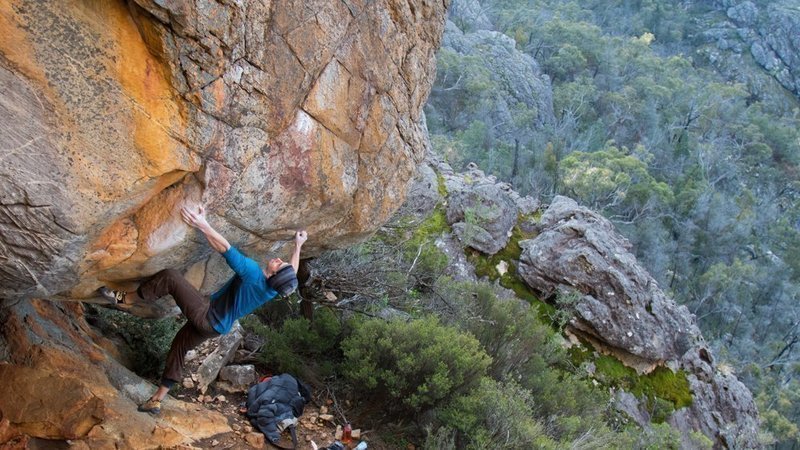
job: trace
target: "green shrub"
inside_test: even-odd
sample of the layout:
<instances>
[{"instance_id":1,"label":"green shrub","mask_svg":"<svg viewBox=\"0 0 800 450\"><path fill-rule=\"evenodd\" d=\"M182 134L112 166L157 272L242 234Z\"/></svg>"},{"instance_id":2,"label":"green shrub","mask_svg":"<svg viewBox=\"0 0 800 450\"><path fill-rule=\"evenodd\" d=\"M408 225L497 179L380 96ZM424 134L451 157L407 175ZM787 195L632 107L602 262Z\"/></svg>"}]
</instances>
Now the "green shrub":
<instances>
[{"instance_id":1,"label":"green shrub","mask_svg":"<svg viewBox=\"0 0 800 450\"><path fill-rule=\"evenodd\" d=\"M457 436L458 448L475 449L511 449L534 448L541 449L558 448L555 442L548 437L545 431L545 427L533 418L533 411L536 401L529 391L512 382L502 383L489 378L483 378L479 387L468 394L455 399L437 415L444 426L428 436L430 440L440 440L448 434L442 430L454 430Z\"/></svg>"},{"instance_id":2,"label":"green shrub","mask_svg":"<svg viewBox=\"0 0 800 450\"><path fill-rule=\"evenodd\" d=\"M386 403L389 412L402 413L418 413L451 399L455 395L465 392L477 383L491 362L491 358L481 349L479 343L473 337L441 324L433 317L406 322L386 322L379 320L352 321L352 334L341 343L345 358L343 372L347 379L361 389L365 398L369 397Z\"/></svg>"},{"instance_id":3,"label":"green shrub","mask_svg":"<svg viewBox=\"0 0 800 450\"><path fill-rule=\"evenodd\" d=\"M441 426L434 429L430 428L426 429L426 435L425 440L422 445L422 450L456 450L456 437L457 431L447 426Z\"/></svg>"},{"instance_id":4,"label":"green shrub","mask_svg":"<svg viewBox=\"0 0 800 450\"><path fill-rule=\"evenodd\" d=\"M628 430L627 436L628 440L627 447L637 450L675 450L686 448L701 450L705 449L710 450L713 446L711 441L701 433L693 432L685 438L692 444L686 447L682 444L680 432L666 423L661 424L654 424L644 430L638 429L634 429Z\"/></svg>"},{"instance_id":5,"label":"green shrub","mask_svg":"<svg viewBox=\"0 0 800 450\"><path fill-rule=\"evenodd\" d=\"M179 330L187 321L173 317L158 319L144 319L125 312L104 308L95 308L91 314L97 316L97 325L105 333L116 333L122 338L132 351L129 355L132 366L130 369L143 377L159 377L165 366L166 355L173 339Z\"/></svg>"},{"instance_id":6,"label":"green shrub","mask_svg":"<svg viewBox=\"0 0 800 450\"><path fill-rule=\"evenodd\" d=\"M610 403L609 394L605 389L593 386L589 381L567 371L575 368L569 361L569 354L561 347L562 338L548 325L540 321L536 305L529 306L517 299L499 299L495 287L486 283L439 281L437 289L451 307L442 315L447 322L473 334L480 342L486 352L493 358L489 373L497 380L514 380L534 394L536 405L532 413L534 417L549 423L548 435L559 440L571 440L592 429L604 428L603 417Z\"/></svg>"},{"instance_id":7,"label":"green shrub","mask_svg":"<svg viewBox=\"0 0 800 450\"><path fill-rule=\"evenodd\" d=\"M521 384L532 392L537 401L535 417L549 421L549 434L556 439L569 442L578 439L584 434L598 433L606 428L605 416L611 405L611 398L606 386L595 386L587 380L576 375L552 368L544 365L538 373L532 373L527 377L520 380Z\"/></svg>"},{"instance_id":8,"label":"green shrub","mask_svg":"<svg viewBox=\"0 0 800 450\"><path fill-rule=\"evenodd\" d=\"M487 283L459 282L443 279L436 284L436 289L445 298L451 309L441 314L446 322L457 326L475 336L480 342L486 352L493 357L490 373L495 379L518 378L527 377L531 370L540 371L542 361L550 361L556 353L563 353L556 342L558 338L550 328L539 321L536 306L531 306L515 298L499 299L494 287Z\"/></svg>"},{"instance_id":9,"label":"green shrub","mask_svg":"<svg viewBox=\"0 0 800 450\"><path fill-rule=\"evenodd\" d=\"M274 329L266 326L253 316L249 317L242 321L244 327L265 338L266 344L260 356L262 362L276 372L286 372L296 374L303 378L313 379L319 376L324 377L334 373L334 365L335 359L330 355L338 354L337 350L341 337L342 328L339 320L333 312L325 308L315 310L314 320L311 322L304 318L292 318L285 320L280 329Z\"/></svg>"}]
</instances>

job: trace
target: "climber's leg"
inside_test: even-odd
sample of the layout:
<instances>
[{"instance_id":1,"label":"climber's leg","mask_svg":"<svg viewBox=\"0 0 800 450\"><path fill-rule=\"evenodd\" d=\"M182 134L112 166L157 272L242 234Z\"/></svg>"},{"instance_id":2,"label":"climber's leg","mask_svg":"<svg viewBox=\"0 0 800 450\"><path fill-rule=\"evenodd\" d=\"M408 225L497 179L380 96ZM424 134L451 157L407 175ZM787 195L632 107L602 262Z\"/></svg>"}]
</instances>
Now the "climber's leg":
<instances>
[{"instance_id":1,"label":"climber's leg","mask_svg":"<svg viewBox=\"0 0 800 450\"><path fill-rule=\"evenodd\" d=\"M167 269L159 272L142 284L137 290L138 296L145 301L153 301L168 294L172 296L184 315L197 331L205 334L214 332L208 320L207 315L210 304L209 300L198 291L177 270Z\"/></svg>"},{"instance_id":2,"label":"climber's leg","mask_svg":"<svg viewBox=\"0 0 800 450\"><path fill-rule=\"evenodd\" d=\"M150 399L138 407L139 411L148 412L156 415L160 412L160 403L174 384L180 380L185 369L185 356L187 352L206 340L217 335L215 332L211 332L198 330L190 323L186 323L179 331L173 340L167 356L165 367L159 387Z\"/></svg>"}]
</instances>

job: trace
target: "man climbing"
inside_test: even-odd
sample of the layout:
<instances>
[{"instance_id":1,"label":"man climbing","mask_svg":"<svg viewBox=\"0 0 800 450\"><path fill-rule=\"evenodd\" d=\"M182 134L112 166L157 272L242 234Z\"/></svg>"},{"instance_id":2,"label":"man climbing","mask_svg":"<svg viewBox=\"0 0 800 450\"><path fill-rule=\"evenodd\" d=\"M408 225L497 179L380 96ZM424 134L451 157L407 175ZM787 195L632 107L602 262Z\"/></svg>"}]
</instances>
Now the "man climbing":
<instances>
[{"instance_id":1,"label":"man climbing","mask_svg":"<svg viewBox=\"0 0 800 450\"><path fill-rule=\"evenodd\" d=\"M205 208L201 206L194 211L186 207L181 208L181 216L186 223L202 232L213 249L221 253L235 274L224 286L208 298L203 296L176 270L169 269L159 272L139 286L135 292L115 291L104 286L99 289L102 296L108 300L121 305L143 301L150 302L170 293L187 319L187 323L180 329L173 340L167 356L165 369L159 387L149 400L138 407L139 411L156 414L160 412L161 402L173 385L181 379L185 366L185 353L207 339L227 333L232 327L235 321L277 296L288 297L298 286L296 275L299 265L301 247L307 239L306 231L298 231L295 235L295 247L289 264L278 258L272 258L267 262L266 269L262 270L255 261L243 255L206 222Z\"/></svg>"}]
</instances>

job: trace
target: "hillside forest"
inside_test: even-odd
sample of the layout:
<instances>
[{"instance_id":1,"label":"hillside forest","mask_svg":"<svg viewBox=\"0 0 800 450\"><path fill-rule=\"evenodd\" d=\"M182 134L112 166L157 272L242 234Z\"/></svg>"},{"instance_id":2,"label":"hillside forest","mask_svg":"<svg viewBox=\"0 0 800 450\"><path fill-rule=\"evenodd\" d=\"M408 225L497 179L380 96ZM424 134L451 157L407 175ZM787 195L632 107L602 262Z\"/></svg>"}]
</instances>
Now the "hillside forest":
<instances>
[{"instance_id":1,"label":"hillside forest","mask_svg":"<svg viewBox=\"0 0 800 450\"><path fill-rule=\"evenodd\" d=\"M458 171L473 161L483 170L511 183L518 192L540 198L544 203L560 193L605 214L632 243L637 256L667 293L691 310L722 366L735 373L753 392L765 428L773 434L776 448L797 448L800 419L800 216L798 164L800 160L800 91L785 82L786 70L764 65L754 43L760 37L799 30L777 26L778 19L799 15L797 3L776 1L653 1L455 0L439 54L437 80L425 111L434 149Z\"/></svg>"}]
</instances>

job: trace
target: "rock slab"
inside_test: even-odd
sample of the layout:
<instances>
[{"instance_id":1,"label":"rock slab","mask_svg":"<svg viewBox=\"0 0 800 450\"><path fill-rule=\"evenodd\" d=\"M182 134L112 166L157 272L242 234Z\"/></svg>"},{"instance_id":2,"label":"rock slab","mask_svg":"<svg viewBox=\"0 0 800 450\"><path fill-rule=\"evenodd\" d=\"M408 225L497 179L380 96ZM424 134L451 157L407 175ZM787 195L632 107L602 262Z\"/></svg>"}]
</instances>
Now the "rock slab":
<instances>
[{"instance_id":1,"label":"rock slab","mask_svg":"<svg viewBox=\"0 0 800 450\"><path fill-rule=\"evenodd\" d=\"M630 250L630 243L618 233L607 219L565 197L556 197L543 214L539 223L539 234L533 239L520 242L522 250L519 273L526 283L544 297L555 297L571 292L577 294L570 303L563 306L575 315L566 328L590 343L601 352L610 354L641 373L646 373L659 366L686 371L693 397L692 405L678 411L669 419L670 423L684 431L699 430L715 440L717 444L729 448L757 448L758 414L750 391L733 376L721 373L715 366L713 358L688 310L665 295L652 277L638 263Z\"/></svg>"}]
</instances>

